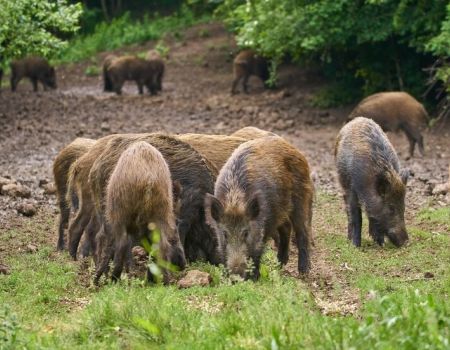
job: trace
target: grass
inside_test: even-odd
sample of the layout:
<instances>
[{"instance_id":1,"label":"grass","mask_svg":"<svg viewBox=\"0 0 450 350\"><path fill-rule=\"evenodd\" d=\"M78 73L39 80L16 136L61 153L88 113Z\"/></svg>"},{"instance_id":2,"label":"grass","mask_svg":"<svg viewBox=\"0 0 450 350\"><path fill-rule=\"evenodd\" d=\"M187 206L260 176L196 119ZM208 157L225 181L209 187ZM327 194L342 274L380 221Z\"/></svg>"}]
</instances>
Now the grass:
<instances>
[{"instance_id":1,"label":"grass","mask_svg":"<svg viewBox=\"0 0 450 350\"><path fill-rule=\"evenodd\" d=\"M91 57L99 52L113 50L131 44L141 44L153 40L157 40L167 33L171 33L176 40L180 40L183 35L179 32L184 29L197 23L205 22L211 18L207 15L197 18L187 7L183 7L178 14L165 17L153 17L145 16L140 20L133 20L128 13L118 18L114 19L109 23L103 22L97 25L93 33L88 35L78 37L71 41L66 49L56 59L57 63L66 63L80 61Z\"/></svg>"},{"instance_id":2,"label":"grass","mask_svg":"<svg viewBox=\"0 0 450 350\"><path fill-rule=\"evenodd\" d=\"M362 249L356 249L348 243L345 237L345 221L340 198L318 193L314 221L317 254L311 280L302 281L279 271L274 253L269 249L264 258L262 278L257 282L231 283L221 268L199 263L190 267L210 272L213 278L212 287L180 290L174 286L146 286L140 279L125 279L117 285L108 284L98 289L83 286L79 263L71 262L66 254L55 253L48 235L49 226L55 225L53 215L45 214L41 224L33 225L33 218L16 229L0 231L0 245L20 246L29 240L31 236L40 237L38 253L14 253L7 256L4 262L11 268L11 275L0 275L0 348L103 349L115 348L152 349L351 349L447 349L450 345L450 307L447 301L450 293L449 251L450 239L448 231L435 231L435 220L448 225L450 220L444 209L423 209L417 219L407 224L411 242L406 248L397 249L388 244L381 249L368 239L366 223ZM354 293L360 304L354 313L343 315L339 312L323 313L317 301L318 296L330 303L344 297L348 293ZM322 273L333 279L314 291L312 282L321 283Z\"/></svg>"}]
</instances>

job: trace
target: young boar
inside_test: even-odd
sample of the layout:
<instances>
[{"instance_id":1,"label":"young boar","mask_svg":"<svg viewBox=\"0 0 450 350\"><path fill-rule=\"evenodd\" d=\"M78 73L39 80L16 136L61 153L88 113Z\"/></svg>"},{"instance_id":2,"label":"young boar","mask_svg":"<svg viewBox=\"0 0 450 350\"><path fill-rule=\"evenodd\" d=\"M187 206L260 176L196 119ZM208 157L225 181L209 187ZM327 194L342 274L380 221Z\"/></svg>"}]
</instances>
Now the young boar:
<instances>
[{"instance_id":1,"label":"young boar","mask_svg":"<svg viewBox=\"0 0 450 350\"><path fill-rule=\"evenodd\" d=\"M244 278L249 278L248 264L252 261L254 271L250 271L254 278L259 278L260 259L263 252L264 244L271 237L278 243L278 259L281 264L286 264L289 256L289 246L291 230L295 233L298 250L298 269L300 273L308 273L310 266L310 254L313 188L308 164L304 156L295 148L279 137L275 136L248 141L235 150L220 172L215 185L214 195L207 195L205 199L206 220L218 236L219 250L223 255L226 266L231 273L239 275Z\"/></svg>"},{"instance_id":2,"label":"young boar","mask_svg":"<svg viewBox=\"0 0 450 350\"><path fill-rule=\"evenodd\" d=\"M53 164L53 169L54 179L60 212L57 250L64 250L64 230L68 223L70 215L70 206L66 198L68 184L69 172L71 165L91 148L95 142L95 140L84 138L77 138L61 150L56 157ZM72 198L72 203L77 202L79 198Z\"/></svg>"},{"instance_id":3,"label":"young boar","mask_svg":"<svg viewBox=\"0 0 450 350\"><path fill-rule=\"evenodd\" d=\"M112 275L112 280L119 280L128 251L130 238L137 240L147 237L151 240L149 226L152 222L160 232L160 239L159 243L160 255L163 260L183 269L186 264L184 253L176 228L173 204L172 183L169 167L161 154L156 148L145 142L141 141L133 144L122 153L109 180L106 191L106 217L111 229L112 238L115 243L114 268ZM151 279L151 274L148 270L148 278Z\"/></svg>"},{"instance_id":4,"label":"young boar","mask_svg":"<svg viewBox=\"0 0 450 350\"><path fill-rule=\"evenodd\" d=\"M69 252L73 259L76 260L78 247L80 241L83 233L86 229L88 238L88 243L87 250L95 249L95 235L98 230L97 221L94 214L94 205L88 180L90 170L95 160L100 156L108 142L118 135L110 135L105 137L98 139L90 149L70 166L69 173L67 191L67 204L74 197L78 198L78 210L74 218L69 225L68 236L69 245L68 243Z\"/></svg>"},{"instance_id":5,"label":"young boar","mask_svg":"<svg viewBox=\"0 0 450 350\"><path fill-rule=\"evenodd\" d=\"M251 126L249 126L240 129L230 135L231 136L235 137L239 137L247 140L251 140L267 136L278 136L277 134Z\"/></svg>"},{"instance_id":6,"label":"young boar","mask_svg":"<svg viewBox=\"0 0 450 350\"><path fill-rule=\"evenodd\" d=\"M269 75L268 63L266 59L258 55L255 51L251 50L243 50L236 56L233 62L233 71L234 79L232 85L231 93L235 95L238 83L242 80L243 89L245 93L248 93L248 81L250 76L254 75L260 78L263 82L265 87L267 87L266 81L269 79L270 73Z\"/></svg>"},{"instance_id":7,"label":"young boar","mask_svg":"<svg viewBox=\"0 0 450 350\"><path fill-rule=\"evenodd\" d=\"M216 239L208 225L205 223L203 202L205 194L212 191L217 172L214 166L187 143L183 142L172 136L161 134L136 134L128 136L123 135L111 141L92 166L89 176L89 180L97 213L104 213L105 193L106 185L115 166L122 152L135 142L144 141L155 147L163 156L169 167L173 183L179 183L181 190L179 196L179 205L177 209L177 226L181 241L185 249L187 259L193 261L203 257L208 261L215 264L219 263L217 252L217 246ZM108 224L103 229L97 239L99 245L109 234ZM102 247L98 249L100 256L107 256L107 251Z\"/></svg>"},{"instance_id":8,"label":"young boar","mask_svg":"<svg viewBox=\"0 0 450 350\"><path fill-rule=\"evenodd\" d=\"M370 96L361 101L350 114L349 121L360 116L372 119L385 131L391 131L395 132L402 130L408 138L409 144L409 157L413 157L416 142L423 156L424 152L423 138L420 132L420 128L428 121L428 115L422 104L421 104L413 97L407 93L403 92L382 92Z\"/></svg>"},{"instance_id":9,"label":"young boar","mask_svg":"<svg viewBox=\"0 0 450 350\"><path fill-rule=\"evenodd\" d=\"M361 228L362 224L361 205L365 208L369 221L369 233L380 246L384 243L385 234L392 243L398 247L402 246L408 239L404 218L406 184L409 172L405 171L400 172L400 166L395 150L382 130L373 120L362 117L358 117L351 121L342 128L337 137L335 149L335 156L339 180L344 192L344 199L347 207L348 225L348 237L356 247L361 246Z\"/></svg>"},{"instance_id":10,"label":"young boar","mask_svg":"<svg viewBox=\"0 0 450 350\"><path fill-rule=\"evenodd\" d=\"M45 58L32 56L19 60L13 61L11 64L11 90L15 91L18 84L22 78L26 77L30 79L33 85L33 90L38 92L38 82L41 82L45 91L49 88L53 89L57 89L55 68L51 67Z\"/></svg>"},{"instance_id":11,"label":"young boar","mask_svg":"<svg viewBox=\"0 0 450 350\"><path fill-rule=\"evenodd\" d=\"M143 94L143 87L146 86L149 92L154 95L158 91L158 87L157 83L158 79L158 72L155 65L151 62L134 56L124 56L114 60L107 69L107 74L111 81L113 89L120 96L122 87L125 81L135 81L138 87L139 94Z\"/></svg>"},{"instance_id":12,"label":"young boar","mask_svg":"<svg viewBox=\"0 0 450 350\"><path fill-rule=\"evenodd\" d=\"M103 73L104 87L104 91L107 92L113 92L113 86L110 78L108 74L108 69L111 65L114 60L118 57L114 55L107 55L104 60L102 69Z\"/></svg>"},{"instance_id":13,"label":"young boar","mask_svg":"<svg viewBox=\"0 0 450 350\"><path fill-rule=\"evenodd\" d=\"M235 149L247 140L243 138L224 135L193 134L192 134L188 133L189 134L182 134L177 136L178 139L189 144L190 145L205 158L209 160L215 167L219 171L223 166Z\"/></svg>"}]
</instances>

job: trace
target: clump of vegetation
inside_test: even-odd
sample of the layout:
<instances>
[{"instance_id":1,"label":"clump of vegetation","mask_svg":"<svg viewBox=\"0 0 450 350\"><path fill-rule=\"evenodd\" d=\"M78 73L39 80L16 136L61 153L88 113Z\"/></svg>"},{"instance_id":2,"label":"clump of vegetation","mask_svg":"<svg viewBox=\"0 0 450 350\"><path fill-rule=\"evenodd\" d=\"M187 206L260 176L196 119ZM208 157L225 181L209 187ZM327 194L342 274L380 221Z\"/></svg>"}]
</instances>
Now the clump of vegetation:
<instances>
[{"instance_id":1,"label":"clump of vegetation","mask_svg":"<svg viewBox=\"0 0 450 350\"><path fill-rule=\"evenodd\" d=\"M0 59L8 61L14 58L19 58L31 54L41 55L45 57L49 57L62 50L68 45L67 37L79 30L78 21L82 11L81 3L70 4L68 0L61 0L57 2L48 0L42 0L38 1L30 0L16 0L12 1L0 1L0 21L1 25L0 36Z\"/></svg>"},{"instance_id":2,"label":"clump of vegetation","mask_svg":"<svg viewBox=\"0 0 450 350\"><path fill-rule=\"evenodd\" d=\"M162 35L168 32L172 32L176 33L183 29L196 23L208 20L209 16L205 15L198 18L186 7L182 7L178 13L167 17L152 17L145 15L141 20L136 20L131 17L130 13L126 13L120 17L114 19L110 22L102 22L97 24L93 33L75 38L67 49L61 52L59 58L61 62L70 62L82 60L90 57L98 52L113 50L131 44L139 44L151 40L156 40L162 37Z\"/></svg>"},{"instance_id":3,"label":"clump of vegetation","mask_svg":"<svg viewBox=\"0 0 450 350\"><path fill-rule=\"evenodd\" d=\"M450 51L448 43L449 20L446 16L448 1L373 1L357 2L350 0L337 1L329 0L324 1L266 0L245 1L239 0L224 0L216 12L224 17L226 22L237 34L238 44L243 47L251 47L281 63L286 57L302 64L313 65L319 64L324 74L358 98L361 92L366 95L382 90L406 90L417 96L424 92L426 75L423 69L431 65L436 55L449 57ZM331 102L339 102L335 96L330 96ZM343 102L347 102L347 96L342 96ZM438 79L446 79L442 75ZM444 74L442 69L439 74Z\"/></svg>"},{"instance_id":4,"label":"clump of vegetation","mask_svg":"<svg viewBox=\"0 0 450 350\"><path fill-rule=\"evenodd\" d=\"M95 65L89 65L85 70L85 75L88 76L97 76L101 74L101 68Z\"/></svg>"}]
</instances>

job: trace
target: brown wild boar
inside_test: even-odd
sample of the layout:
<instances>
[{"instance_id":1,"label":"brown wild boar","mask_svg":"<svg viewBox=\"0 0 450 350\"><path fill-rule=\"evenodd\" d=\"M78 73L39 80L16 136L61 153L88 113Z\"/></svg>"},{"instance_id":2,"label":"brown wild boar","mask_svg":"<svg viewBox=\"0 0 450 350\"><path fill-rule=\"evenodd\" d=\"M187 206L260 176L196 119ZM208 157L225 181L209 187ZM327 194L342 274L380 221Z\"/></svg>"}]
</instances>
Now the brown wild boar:
<instances>
[{"instance_id":1,"label":"brown wild boar","mask_svg":"<svg viewBox=\"0 0 450 350\"><path fill-rule=\"evenodd\" d=\"M99 157L110 140L117 135L110 135L105 137L98 139L86 153L73 163L69 170L69 175L67 191L67 199L68 204L74 196L78 199L78 209L75 217L70 223L68 231L68 247L70 255L76 260L78 247L81 238L85 229L87 232L87 238L89 243L88 248L95 250L95 235L99 228L98 223L94 214L94 205L88 180L90 170L95 160Z\"/></svg>"},{"instance_id":2,"label":"brown wild boar","mask_svg":"<svg viewBox=\"0 0 450 350\"><path fill-rule=\"evenodd\" d=\"M302 273L308 273L310 266L311 225L312 215L313 186L307 161L299 151L277 135L248 141L235 150L220 172L215 185L214 195L208 194L205 199L206 219L218 236L219 250L223 255L225 265L231 273L239 275L244 278L249 278L249 262L253 264L252 274L255 279L259 277L260 260L266 240L273 238L278 244L278 259L282 265L288 262L291 229L295 233L299 253L298 258L298 270Z\"/></svg>"},{"instance_id":3,"label":"brown wild boar","mask_svg":"<svg viewBox=\"0 0 450 350\"><path fill-rule=\"evenodd\" d=\"M155 94L159 91L162 91L162 81L164 76L165 68L165 64L163 60L154 58L148 60L150 63L154 73L153 74L153 80L152 84L153 90L151 90L151 94Z\"/></svg>"},{"instance_id":4,"label":"brown wild boar","mask_svg":"<svg viewBox=\"0 0 450 350\"><path fill-rule=\"evenodd\" d=\"M249 77L253 75L259 77L263 82L265 87L267 87L266 81L269 79L270 73L269 75L268 63L266 59L256 53L255 51L247 49L240 52L235 58L233 62L233 71L234 79L232 85L231 93L235 95L238 83L242 80L243 89L245 93L248 93L248 83Z\"/></svg>"},{"instance_id":5,"label":"brown wild boar","mask_svg":"<svg viewBox=\"0 0 450 350\"><path fill-rule=\"evenodd\" d=\"M135 142L144 141L155 147L163 156L169 167L173 183L178 183L181 190L177 196L179 205L176 210L177 216L177 225L180 238L185 250L186 258L190 261L203 259L214 264L219 264L216 238L209 226L205 224L204 211L204 197L206 193L212 192L217 172L215 168L208 160L204 158L190 145L172 136L155 133L156 134L122 135L113 139L107 146L92 166L89 176L89 181L97 212L100 218L105 211L104 205L106 196L106 185L115 166L123 151ZM108 240L110 232L108 225L103 225L103 229L97 236L97 255L102 258L110 256L107 245L103 244Z\"/></svg>"},{"instance_id":6,"label":"brown wild boar","mask_svg":"<svg viewBox=\"0 0 450 350\"><path fill-rule=\"evenodd\" d=\"M259 138L267 136L278 136L278 135L272 132L260 129L256 127L250 126L248 126L240 129L230 135L231 136L243 138L247 140L250 140Z\"/></svg>"},{"instance_id":7,"label":"brown wild boar","mask_svg":"<svg viewBox=\"0 0 450 350\"><path fill-rule=\"evenodd\" d=\"M111 65L114 60L117 59L117 56L111 54L106 56L103 62L103 66L102 66L104 85L104 91L107 92L113 92L113 86L110 78L108 74L108 69Z\"/></svg>"},{"instance_id":8,"label":"brown wild boar","mask_svg":"<svg viewBox=\"0 0 450 350\"><path fill-rule=\"evenodd\" d=\"M33 90L38 92L38 82L41 82L45 91L49 88L53 89L57 89L55 69L49 65L48 61L45 58L32 56L23 59L14 61L10 63L11 69L11 90L15 91L18 84L22 78L26 77L30 79L33 85Z\"/></svg>"},{"instance_id":9,"label":"brown wild boar","mask_svg":"<svg viewBox=\"0 0 450 350\"><path fill-rule=\"evenodd\" d=\"M76 138L74 141L67 145L59 152L54 161L53 168L54 179L60 212L58 241L57 246L58 250L64 250L64 230L68 223L70 215L70 206L66 198L69 174L69 170L72 164L89 150L95 142L95 140L84 138ZM77 203L78 199L77 197L71 198L72 205L75 209L78 205Z\"/></svg>"},{"instance_id":10,"label":"brown wild boar","mask_svg":"<svg viewBox=\"0 0 450 350\"><path fill-rule=\"evenodd\" d=\"M113 89L120 96L122 87L125 81L135 81L138 87L139 94L143 94L143 88L146 87L151 94L155 94L158 90L157 79L158 72L156 70L156 66L151 62L144 59L132 56L124 56L114 60L107 69L107 74L111 81Z\"/></svg>"},{"instance_id":11,"label":"brown wild boar","mask_svg":"<svg viewBox=\"0 0 450 350\"><path fill-rule=\"evenodd\" d=\"M0 66L0 89L1 89L3 74L3 70Z\"/></svg>"},{"instance_id":12,"label":"brown wild boar","mask_svg":"<svg viewBox=\"0 0 450 350\"><path fill-rule=\"evenodd\" d=\"M115 243L114 268L112 275L112 280L119 280L129 249L130 238L140 241L144 236L151 240L151 233L148 226L153 223L160 232L159 249L161 258L179 268L184 269L186 262L183 249L176 227L174 210L173 205L172 182L169 168L161 153L147 142L140 141L132 144L122 153L109 180L106 191L106 218L110 226L112 238ZM151 279L151 273L149 269L148 274L149 282ZM106 268L99 267L103 272ZM96 278L101 277L97 274Z\"/></svg>"},{"instance_id":13,"label":"brown wild boar","mask_svg":"<svg viewBox=\"0 0 450 350\"><path fill-rule=\"evenodd\" d=\"M399 160L393 147L379 125L369 118L359 117L349 122L342 128L337 137L335 149L336 164L340 183L344 192L344 199L346 204L348 220L348 238L352 240L355 246L361 246L361 231L362 223L361 206L365 208L369 221L369 233L379 245L383 245L385 234L395 246L402 246L408 239L404 218L406 184L409 172L400 170Z\"/></svg>"},{"instance_id":14,"label":"brown wild boar","mask_svg":"<svg viewBox=\"0 0 450 350\"><path fill-rule=\"evenodd\" d=\"M190 145L205 158L209 160L215 167L218 171L221 169L232 153L238 146L247 141L247 140L243 138L224 135L193 134L192 134L182 134L177 136L178 139L189 144Z\"/></svg>"},{"instance_id":15,"label":"brown wild boar","mask_svg":"<svg viewBox=\"0 0 450 350\"><path fill-rule=\"evenodd\" d=\"M351 113L348 119L351 120L360 116L372 119L385 131L391 131L395 132L402 130L408 138L409 144L409 157L413 157L415 145L417 142L421 154L424 155L424 151L423 138L420 132L420 128L427 123L428 115L424 107L413 97L407 93L403 92L382 92L367 97L359 103Z\"/></svg>"}]
</instances>

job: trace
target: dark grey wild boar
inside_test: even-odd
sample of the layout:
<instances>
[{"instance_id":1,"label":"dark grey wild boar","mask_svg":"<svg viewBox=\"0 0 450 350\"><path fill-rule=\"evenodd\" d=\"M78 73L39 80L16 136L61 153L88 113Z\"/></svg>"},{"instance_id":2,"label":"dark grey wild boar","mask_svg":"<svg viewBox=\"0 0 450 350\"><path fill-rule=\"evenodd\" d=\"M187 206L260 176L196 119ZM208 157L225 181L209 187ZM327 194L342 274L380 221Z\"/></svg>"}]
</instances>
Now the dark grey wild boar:
<instances>
[{"instance_id":1,"label":"dark grey wild boar","mask_svg":"<svg viewBox=\"0 0 450 350\"><path fill-rule=\"evenodd\" d=\"M57 248L59 250L64 250L64 230L69 221L71 207L66 197L68 188L69 171L71 166L95 144L95 140L84 138L76 138L74 141L67 145L59 152L54 161L53 166L53 170L58 202L60 210L59 230ZM72 204L78 202L78 198L75 196L71 198Z\"/></svg>"},{"instance_id":2,"label":"dark grey wild boar","mask_svg":"<svg viewBox=\"0 0 450 350\"><path fill-rule=\"evenodd\" d=\"M249 77L253 75L259 77L263 82L265 87L267 87L266 81L268 80L270 76L268 67L268 63L266 59L256 53L255 51L247 49L240 52L235 58L233 62L233 71L234 79L232 85L231 93L235 95L238 83L242 80L243 89L245 93L248 93L248 83Z\"/></svg>"},{"instance_id":3,"label":"dark grey wild boar","mask_svg":"<svg viewBox=\"0 0 450 350\"><path fill-rule=\"evenodd\" d=\"M143 88L146 87L151 94L156 94L158 90L157 79L157 75L158 73L154 64L147 60L133 56L124 56L114 60L107 69L107 75L111 81L113 90L119 95L121 94L122 87L125 81L135 81L138 87L139 94L143 94Z\"/></svg>"},{"instance_id":4,"label":"dark grey wild boar","mask_svg":"<svg viewBox=\"0 0 450 350\"><path fill-rule=\"evenodd\" d=\"M130 239L138 241L145 237L152 240L149 224L154 224L160 233L159 242L159 254L161 258L179 268L184 269L186 262L184 253L176 227L173 203L172 182L169 167L161 154L156 148L145 142L139 141L128 147L121 155L109 180L106 191L106 217L111 229L111 238L115 244L114 255L114 268L112 274L112 280L119 280L127 256L130 249L129 245ZM105 262L100 262L99 272L105 271L109 262L108 258ZM148 269L148 279L152 282L152 274ZM97 283L101 275L97 273L96 278Z\"/></svg>"},{"instance_id":5,"label":"dark grey wild boar","mask_svg":"<svg viewBox=\"0 0 450 350\"><path fill-rule=\"evenodd\" d=\"M361 228L362 224L361 205L365 208L369 221L369 233L380 246L384 243L385 234L392 243L398 247L402 246L408 239L404 218L406 182L410 171L400 171L399 160L393 147L379 125L369 118L357 117L343 127L337 137L335 149L336 164L340 183L344 192L344 199L347 207L348 225L348 238L352 240L354 245L358 247L361 245Z\"/></svg>"},{"instance_id":6,"label":"dark grey wild boar","mask_svg":"<svg viewBox=\"0 0 450 350\"><path fill-rule=\"evenodd\" d=\"M57 89L55 69L49 65L48 61L45 58L32 56L11 62L11 90L15 91L18 84L22 78L26 77L30 79L33 85L33 90L38 91L38 82L41 82L45 91L49 88L53 89Z\"/></svg>"},{"instance_id":7,"label":"dark grey wild boar","mask_svg":"<svg viewBox=\"0 0 450 350\"><path fill-rule=\"evenodd\" d=\"M350 120L360 116L372 119L385 131L391 131L395 132L402 130L408 138L409 144L409 157L413 157L416 142L417 143L421 154L424 155L423 137L421 134L420 129L427 123L428 115L423 105L419 103L416 99L407 93L403 92L383 92L369 96L360 102L351 113L349 117Z\"/></svg>"},{"instance_id":8,"label":"dark grey wild boar","mask_svg":"<svg viewBox=\"0 0 450 350\"><path fill-rule=\"evenodd\" d=\"M173 136L155 133L156 134L140 134L120 135L116 137L105 147L103 152L95 161L89 173L89 182L97 213L101 216L105 211L104 206L106 195L106 187L112 172L122 152L135 142L144 141L155 147L163 156L169 167L173 182L180 184L179 205L176 210L178 231L188 260L193 261L203 259L211 263L216 264L220 263L217 252L217 242L215 236L205 221L204 208L204 195L213 191L214 182L217 175L217 171L214 166L191 146ZM97 235L98 249L98 255L106 256L108 251L104 249L103 242L109 231L107 226Z\"/></svg>"},{"instance_id":9,"label":"dark grey wild boar","mask_svg":"<svg viewBox=\"0 0 450 350\"><path fill-rule=\"evenodd\" d=\"M115 55L107 55L104 60L103 63L102 69L103 73L104 87L104 91L107 92L113 92L113 86L110 78L108 74L108 69L116 58L118 57Z\"/></svg>"},{"instance_id":10,"label":"dark grey wild boar","mask_svg":"<svg viewBox=\"0 0 450 350\"><path fill-rule=\"evenodd\" d=\"M312 215L313 185L310 177L309 166L304 156L295 148L279 137L275 136L248 141L235 150L220 172L215 185L214 195L206 195L205 202L206 219L218 236L219 250L222 254L226 266L231 273L239 275L244 278L259 278L260 259L263 252L265 242L270 238L274 239L278 246L278 259L281 264L286 264L289 256L289 247L291 230L295 234L298 250L298 270L302 273L308 273L310 266L311 225ZM254 267L249 271L250 260Z\"/></svg>"}]
</instances>

